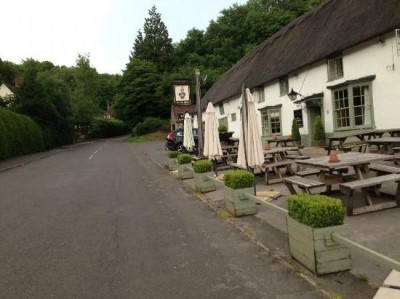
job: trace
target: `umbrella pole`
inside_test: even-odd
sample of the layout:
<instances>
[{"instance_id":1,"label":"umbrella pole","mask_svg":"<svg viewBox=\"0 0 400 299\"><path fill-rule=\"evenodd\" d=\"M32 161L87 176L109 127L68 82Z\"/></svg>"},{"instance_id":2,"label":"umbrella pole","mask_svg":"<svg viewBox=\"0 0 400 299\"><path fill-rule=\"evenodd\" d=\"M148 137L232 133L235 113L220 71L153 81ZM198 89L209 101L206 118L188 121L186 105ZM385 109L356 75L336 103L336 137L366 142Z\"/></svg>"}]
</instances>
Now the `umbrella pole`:
<instances>
[{"instance_id":1,"label":"umbrella pole","mask_svg":"<svg viewBox=\"0 0 400 299\"><path fill-rule=\"evenodd\" d=\"M248 101L246 93L246 87L245 83L243 83L242 88L243 99L242 112L242 123L243 139L244 145L245 161L246 170L250 172L250 169L248 164L247 145L246 138L245 125L248 121L247 116L248 118ZM254 175L253 181L253 185L254 195L256 195L256 188L255 177ZM247 126L249 125L248 123Z\"/></svg>"},{"instance_id":2,"label":"umbrella pole","mask_svg":"<svg viewBox=\"0 0 400 299\"><path fill-rule=\"evenodd\" d=\"M242 88L243 101L242 106L242 127L243 139L245 159L245 165L248 172L249 170L248 162L247 151L246 136L246 132L245 128L246 128L245 124L247 123L247 100L246 93L245 91L246 87L245 83L243 83Z\"/></svg>"}]
</instances>

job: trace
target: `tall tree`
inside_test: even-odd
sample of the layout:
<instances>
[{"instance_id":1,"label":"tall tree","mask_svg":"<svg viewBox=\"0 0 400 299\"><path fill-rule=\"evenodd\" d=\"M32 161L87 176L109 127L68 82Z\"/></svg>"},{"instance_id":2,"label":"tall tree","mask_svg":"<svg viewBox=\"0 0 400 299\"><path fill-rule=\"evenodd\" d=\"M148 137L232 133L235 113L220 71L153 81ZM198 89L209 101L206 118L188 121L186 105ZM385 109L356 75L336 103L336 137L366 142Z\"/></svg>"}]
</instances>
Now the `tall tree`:
<instances>
[{"instance_id":1,"label":"tall tree","mask_svg":"<svg viewBox=\"0 0 400 299\"><path fill-rule=\"evenodd\" d=\"M92 121L94 117L101 114L101 109L99 108L98 91L99 85L98 78L98 74L95 68L90 65L90 54L78 54L76 61L76 66L74 69L74 82L71 97L71 101L75 119L75 123L84 129L88 127Z\"/></svg>"},{"instance_id":2,"label":"tall tree","mask_svg":"<svg viewBox=\"0 0 400 299\"><path fill-rule=\"evenodd\" d=\"M32 59L29 59L24 61L21 67L22 81L20 87L16 89L16 96L14 106L14 110L20 113L28 115L37 121L41 126L45 133L46 145L49 148L59 145L68 143L72 141L72 117L69 102L69 88L57 75L57 70L51 62L39 62Z\"/></svg>"},{"instance_id":3,"label":"tall tree","mask_svg":"<svg viewBox=\"0 0 400 299\"><path fill-rule=\"evenodd\" d=\"M122 120L131 127L135 126L138 122L142 121L145 117L165 115L165 107L163 107L162 97L159 96L157 92L157 88L161 80L161 76L155 64L149 61L132 58L125 69L119 86L119 90L114 107L118 118Z\"/></svg>"},{"instance_id":4,"label":"tall tree","mask_svg":"<svg viewBox=\"0 0 400 299\"><path fill-rule=\"evenodd\" d=\"M130 59L136 58L134 59L147 60L153 62L161 72L172 70L173 54L173 49L172 40L170 37L166 26L161 19L161 14L158 13L156 8L154 5L149 11L149 17L145 18L145 22L143 32L139 30L135 40L133 50Z\"/></svg>"}]
</instances>

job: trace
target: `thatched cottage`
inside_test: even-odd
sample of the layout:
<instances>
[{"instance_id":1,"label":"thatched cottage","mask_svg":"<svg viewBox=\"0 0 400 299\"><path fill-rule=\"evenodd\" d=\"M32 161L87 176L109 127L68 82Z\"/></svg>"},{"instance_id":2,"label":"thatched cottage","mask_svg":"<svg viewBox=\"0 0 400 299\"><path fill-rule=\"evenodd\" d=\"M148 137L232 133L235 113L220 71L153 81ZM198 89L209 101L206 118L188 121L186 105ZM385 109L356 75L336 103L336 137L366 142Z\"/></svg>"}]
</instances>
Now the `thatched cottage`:
<instances>
[{"instance_id":1,"label":"thatched cottage","mask_svg":"<svg viewBox=\"0 0 400 299\"><path fill-rule=\"evenodd\" d=\"M302 144L312 145L313 124L317 116L322 116L327 136L357 130L400 128L400 0L328 0L292 22L258 46L219 78L202 99L202 109L210 101L217 107L220 122L227 124L230 130L235 132L235 137L239 136L240 116L239 104L243 82L252 90L257 101L258 117L263 140L273 134L290 136L292 121L295 117L301 125ZM288 94L292 90L298 93L296 99L290 101Z\"/></svg>"}]
</instances>

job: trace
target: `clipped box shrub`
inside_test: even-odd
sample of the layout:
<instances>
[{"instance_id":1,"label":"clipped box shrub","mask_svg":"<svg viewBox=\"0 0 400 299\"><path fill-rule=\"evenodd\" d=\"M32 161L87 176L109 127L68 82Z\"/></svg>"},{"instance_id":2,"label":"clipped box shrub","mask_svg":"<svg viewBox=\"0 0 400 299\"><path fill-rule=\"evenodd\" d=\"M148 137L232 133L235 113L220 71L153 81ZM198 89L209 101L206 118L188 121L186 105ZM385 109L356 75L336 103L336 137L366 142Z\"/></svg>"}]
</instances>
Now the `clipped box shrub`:
<instances>
[{"instance_id":1,"label":"clipped box shrub","mask_svg":"<svg viewBox=\"0 0 400 299\"><path fill-rule=\"evenodd\" d=\"M193 167L194 172L197 173L202 173L211 172L212 170L212 162L209 160L201 160L194 162Z\"/></svg>"},{"instance_id":2,"label":"clipped box shrub","mask_svg":"<svg viewBox=\"0 0 400 299\"><path fill-rule=\"evenodd\" d=\"M247 171L243 170L233 170L224 174L224 182L225 186L226 186L233 189L238 189L249 188L253 186L254 176L253 174Z\"/></svg>"},{"instance_id":3,"label":"clipped box shrub","mask_svg":"<svg viewBox=\"0 0 400 299\"><path fill-rule=\"evenodd\" d=\"M332 226L342 225L344 221L345 209L342 205L342 202L338 199L323 195L312 195L304 193L288 196L288 210L289 216L301 223L302 223L313 228L322 228Z\"/></svg>"},{"instance_id":4,"label":"clipped box shrub","mask_svg":"<svg viewBox=\"0 0 400 299\"><path fill-rule=\"evenodd\" d=\"M221 124L220 126L219 124L218 130L220 133L224 133L228 131L228 129L226 125Z\"/></svg>"},{"instance_id":5,"label":"clipped box shrub","mask_svg":"<svg viewBox=\"0 0 400 299\"><path fill-rule=\"evenodd\" d=\"M93 119L91 126L88 133L90 138L106 138L118 136L125 134L127 132L127 128L122 120L114 119L115 118L108 119L100 117L98 117Z\"/></svg>"},{"instance_id":6,"label":"clipped box shrub","mask_svg":"<svg viewBox=\"0 0 400 299\"><path fill-rule=\"evenodd\" d=\"M177 157L178 164L182 165L183 164L187 164L191 163L192 159L192 156L188 154L179 154Z\"/></svg>"},{"instance_id":7,"label":"clipped box shrub","mask_svg":"<svg viewBox=\"0 0 400 299\"><path fill-rule=\"evenodd\" d=\"M173 159L177 158L180 153L177 151L170 151L168 154L168 158Z\"/></svg>"}]
</instances>

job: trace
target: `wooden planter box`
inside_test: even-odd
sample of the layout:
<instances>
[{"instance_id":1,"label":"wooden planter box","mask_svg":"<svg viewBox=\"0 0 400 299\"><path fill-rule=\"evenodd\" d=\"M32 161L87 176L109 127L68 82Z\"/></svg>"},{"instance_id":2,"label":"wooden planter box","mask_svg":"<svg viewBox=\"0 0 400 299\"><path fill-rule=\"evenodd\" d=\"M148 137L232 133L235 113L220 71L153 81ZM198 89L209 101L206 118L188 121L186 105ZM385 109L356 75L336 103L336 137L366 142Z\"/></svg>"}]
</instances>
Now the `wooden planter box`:
<instances>
[{"instance_id":1,"label":"wooden planter box","mask_svg":"<svg viewBox=\"0 0 400 299\"><path fill-rule=\"evenodd\" d=\"M207 176L213 176L213 172L199 173L194 172L193 175L194 175L194 179L195 187L196 191L204 193L216 190L216 187L214 181L210 178Z\"/></svg>"},{"instance_id":2,"label":"wooden planter box","mask_svg":"<svg viewBox=\"0 0 400 299\"><path fill-rule=\"evenodd\" d=\"M186 163L188 164L178 164L178 177L181 179L188 179L193 178L193 172L191 168L191 163Z\"/></svg>"},{"instance_id":3,"label":"wooden planter box","mask_svg":"<svg viewBox=\"0 0 400 299\"><path fill-rule=\"evenodd\" d=\"M168 161L168 167L169 171L174 171L178 169L178 165L177 160L176 158L169 158Z\"/></svg>"},{"instance_id":4,"label":"wooden planter box","mask_svg":"<svg viewBox=\"0 0 400 299\"><path fill-rule=\"evenodd\" d=\"M344 236L349 236L348 228L346 224L342 225L315 229L305 225L295 220L289 216L287 216L287 224L290 255L314 273L318 275L348 270L351 269L351 260L350 249L333 241L331 237L331 233L334 232Z\"/></svg>"},{"instance_id":5,"label":"wooden planter box","mask_svg":"<svg viewBox=\"0 0 400 299\"><path fill-rule=\"evenodd\" d=\"M229 212L235 216L252 215L256 213L256 205L254 201L247 199L244 195L245 193L254 194L254 188L235 189L229 188L231 187L224 186L224 195L225 209Z\"/></svg>"}]
</instances>

